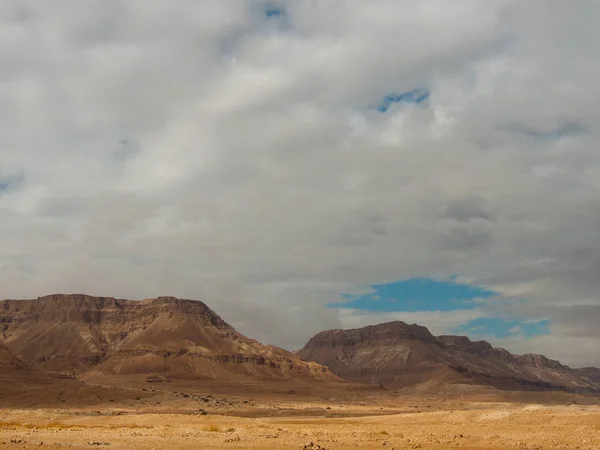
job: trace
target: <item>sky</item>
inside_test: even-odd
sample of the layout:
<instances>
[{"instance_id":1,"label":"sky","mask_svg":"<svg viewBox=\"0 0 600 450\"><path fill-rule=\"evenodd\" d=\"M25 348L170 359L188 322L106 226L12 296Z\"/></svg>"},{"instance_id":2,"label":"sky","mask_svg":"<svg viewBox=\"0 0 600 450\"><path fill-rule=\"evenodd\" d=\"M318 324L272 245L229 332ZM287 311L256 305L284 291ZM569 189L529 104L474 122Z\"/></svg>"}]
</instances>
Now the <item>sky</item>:
<instances>
[{"instance_id":1,"label":"sky","mask_svg":"<svg viewBox=\"0 0 600 450\"><path fill-rule=\"evenodd\" d=\"M539 352L575 367L600 364L600 39L600 3L591 1L521 0L395 0L193 1L163 2L143 0L2 0L0 8L0 298L33 298L52 293L79 293L137 299L167 295L202 300L245 335L290 349L300 348L315 333L326 329L356 327L395 320L427 326L435 334L464 334L519 353Z\"/></svg>"}]
</instances>

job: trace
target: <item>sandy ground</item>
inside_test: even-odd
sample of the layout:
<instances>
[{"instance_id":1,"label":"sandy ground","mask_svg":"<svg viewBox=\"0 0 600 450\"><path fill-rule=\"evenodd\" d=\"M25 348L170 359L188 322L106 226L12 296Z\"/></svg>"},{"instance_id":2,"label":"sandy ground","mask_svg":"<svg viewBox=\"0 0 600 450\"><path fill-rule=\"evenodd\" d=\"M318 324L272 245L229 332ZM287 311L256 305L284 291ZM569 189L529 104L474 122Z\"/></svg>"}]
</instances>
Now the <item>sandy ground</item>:
<instances>
[{"instance_id":1,"label":"sandy ground","mask_svg":"<svg viewBox=\"0 0 600 450\"><path fill-rule=\"evenodd\" d=\"M351 448L424 449L600 449L600 406L574 404L567 406L531 404L464 402L434 402L423 400L397 399L374 402L349 403L336 401L318 402L259 400L177 395L166 397L162 393L139 401L139 405L113 403L82 408L0 409L0 449L46 448L177 449L347 449Z\"/></svg>"}]
</instances>

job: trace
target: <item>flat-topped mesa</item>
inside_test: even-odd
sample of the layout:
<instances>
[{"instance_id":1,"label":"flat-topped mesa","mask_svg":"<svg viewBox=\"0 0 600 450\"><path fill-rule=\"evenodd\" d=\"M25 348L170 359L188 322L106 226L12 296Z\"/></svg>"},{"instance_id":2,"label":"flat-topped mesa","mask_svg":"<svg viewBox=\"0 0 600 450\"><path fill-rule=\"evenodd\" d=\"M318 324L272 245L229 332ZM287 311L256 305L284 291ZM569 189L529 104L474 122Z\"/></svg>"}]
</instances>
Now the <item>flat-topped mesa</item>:
<instances>
[{"instance_id":1,"label":"flat-topped mesa","mask_svg":"<svg viewBox=\"0 0 600 450\"><path fill-rule=\"evenodd\" d=\"M204 303L197 300L190 300L167 296L162 296L157 298L147 299L140 302L128 301L129 304L137 303L154 307L159 309L159 311L168 312L173 315L178 314L192 314L195 318L203 323L217 328L222 330L236 333L234 329L228 324L217 314Z\"/></svg>"},{"instance_id":2,"label":"flat-topped mesa","mask_svg":"<svg viewBox=\"0 0 600 450\"><path fill-rule=\"evenodd\" d=\"M32 300L8 300L0 301L0 322L4 316L5 320L46 322L57 321L63 323L88 323L113 322L120 323L132 316L136 316L137 320L148 320L159 315L166 314L170 316L183 315L193 315L194 319L225 331L235 331L231 327L206 305L200 301L179 299L175 297L158 297L140 301L120 299L112 297L96 297L79 294L52 294Z\"/></svg>"},{"instance_id":3,"label":"flat-topped mesa","mask_svg":"<svg viewBox=\"0 0 600 450\"><path fill-rule=\"evenodd\" d=\"M435 338L426 327L421 326L414 324L410 325L400 321L396 321L387 323L363 327L364 328L340 330L342 329L324 331L317 334L307 342L305 348L315 348L325 346L339 347L350 344L354 345L358 343L365 344L371 342L376 342L382 344L390 344L405 340L422 340L428 342L434 342Z\"/></svg>"},{"instance_id":4,"label":"flat-topped mesa","mask_svg":"<svg viewBox=\"0 0 600 450\"><path fill-rule=\"evenodd\" d=\"M115 316L119 314L122 308L121 300L110 297L94 297L76 294L71 295L59 294L54 294L31 300L8 300L0 301L0 322L17 324L22 323L48 323L52 322L71 323L98 323L106 317L111 315ZM4 332L3 340L11 340L14 332L20 335L20 332L9 326Z\"/></svg>"},{"instance_id":5,"label":"flat-topped mesa","mask_svg":"<svg viewBox=\"0 0 600 450\"><path fill-rule=\"evenodd\" d=\"M54 294L31 300L6 300L0 301L0 313L9 314L20 314L25 313L35 315L42 314L55 317L68 319L81 317L81 311L93 311L113 309L119 308L119 302L121 301L111 297L94 297L76 294Z\"/></svg>"},{"instance_id":6,"label":"flat-topped mesa","mask_svg":"<svg viewBox=\"0 0 600 450\"><path fill-rule=\"evenodd\" d=\"M55 294L31 300L0 300L0 343L4 343L10 351L27 363L48 371L86 373L93 371L98 374L139 374L166 373L193 377L232 376L232 372L243 376L323 378L338 379L328 369L314 363L307 363L291 353L265 346L239 333L202 302L167 296L138 301L74 294Z\"/></svg>"}]
</instances>

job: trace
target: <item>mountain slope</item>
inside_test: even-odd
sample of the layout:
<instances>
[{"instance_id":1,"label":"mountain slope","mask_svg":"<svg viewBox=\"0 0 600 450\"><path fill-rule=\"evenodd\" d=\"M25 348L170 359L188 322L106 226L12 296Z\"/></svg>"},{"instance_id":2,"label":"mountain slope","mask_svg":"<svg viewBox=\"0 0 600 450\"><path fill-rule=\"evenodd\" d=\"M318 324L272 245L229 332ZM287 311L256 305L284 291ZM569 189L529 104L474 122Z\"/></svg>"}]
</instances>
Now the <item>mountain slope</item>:
<instances>
[{"instance_id":1,"label":"mountain slope","mask_svg":"<svg viewBox=\"0 0 600 450\"><path fill-rule=\"evenodd\" d=\"M109 374L118 375L130 374L161 375L196 378L231 378L248 376L266 378L337 379L327 368L300 360L297 356L275 347L265 346L240 334L202 302L165 297L141 301L121 300L113 298L58 294L31 300L0 300L0 339L10 351L27 363L37 368L49 371L76 373L85 377Z\"/></svg>"},{"instance_id":2,"label":"mountain slope","mask_svg":"<svg viewBox=\"0 0 600 450\"><path fill-rule=\"evenodd\" d=\"M12 367L19 366L20 362L18 358L11 353L5 345L0 344L0 366L6 367L8 371L8 367Z\"/></svg>"},{"instance_id":3,"label":"mountain slope","mask_svg":"<svg viewBox=\"0 0 600 450\"><path fill-rule=\"evenodd\" d=\"M56 395L60 388L67 389L75 389L80 387L81 383L75 380L61 379L54 376L35 369L22 361L18 358L4 345L0 343L0 405L9 399L22 399L28 396L31 398L40 398L40 391L45 395Z\"/></svg>"},{"instance_id":4,"label":"mountain slope","mask_svg":"<svg viewBox=\"0 0 600 450\"><path fill-rule=\"evenodd\" d=\"M591 367L587 367L585 368L577 369L577 372L583 377L593 383L600 385L600 368Z\"/></svg>"},{"instance_id":5,"label":"mountain slope","mask_svg":"<svg viewBox=\"0 0 600 450\"><path fill-rule=\"evenodd\" d=\"M333 372L343 378L359 382L384 385L388 387L397 387L423 385L432 386L455 384L488 385L503 389L554 389L580 391L600 391L600 384L591 377L540 355L513 355L504 349L494 348L485 341L474 342L463 336L433 336L426 327L406 324L398 321L358 329L324 331L314 336L297 354L304 359L328 366Z\"/></svg>"}]
</instances>

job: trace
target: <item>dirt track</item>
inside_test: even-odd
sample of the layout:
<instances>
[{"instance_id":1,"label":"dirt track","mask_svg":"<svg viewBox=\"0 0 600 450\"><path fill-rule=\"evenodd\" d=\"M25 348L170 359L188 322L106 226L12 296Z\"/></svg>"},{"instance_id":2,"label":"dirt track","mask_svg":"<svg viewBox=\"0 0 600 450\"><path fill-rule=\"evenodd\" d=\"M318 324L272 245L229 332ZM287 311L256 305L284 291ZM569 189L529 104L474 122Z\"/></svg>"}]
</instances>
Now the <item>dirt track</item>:
<instances>
[{"instance_id":1,"label":"dirt track","mask_svg":"<svg viewBox=\"0 0 600 450\"><path fill-rule=\"evenodd\" d=\"M388 405L383 407L335 404L294 403L270 405L282 414L293 414L288 417L277 416L248 418L217 414L179 414L144 412L115 408L100 410L0 410L0 448L51 448L172 449L216 449L227 448L250 449L329 449L368 448L407 449L415 448L430 449L462 448L471 449L600 449L600 406L549 406L497 403L493 404L462 404L453 410L434 405L424 408L406 406L404 413L387 415L348 417L302 416L303 412L333 416L337 414L387 414L393 412ZM228 414L249 415L258 410L243 403Z\"/></svg>"}]
</instances>

